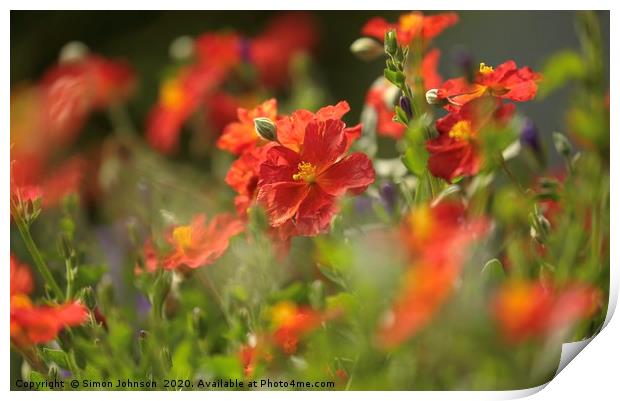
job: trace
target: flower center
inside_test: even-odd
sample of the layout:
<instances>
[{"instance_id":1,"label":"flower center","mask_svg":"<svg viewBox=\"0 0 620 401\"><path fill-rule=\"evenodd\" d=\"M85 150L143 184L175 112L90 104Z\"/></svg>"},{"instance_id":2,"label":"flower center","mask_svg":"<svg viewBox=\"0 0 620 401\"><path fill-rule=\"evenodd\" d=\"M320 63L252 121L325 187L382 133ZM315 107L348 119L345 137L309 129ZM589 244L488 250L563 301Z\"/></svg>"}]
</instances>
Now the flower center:
<instances>
[{"instance_id":1,"label":"flower center","mask_svg":"<svg viewBox=\"0 0 620 401\"><path fill-rule=\"evenodd\" d=\"M192 230L191 226L180 226L173 229L172 236L175 242L184 250L188 249L191 245L192 239Z\"/></svg>"},{"instance_id":2,"label":"flower center","mask_svg":"<svg viewBox=\"0 0 620 401\"><path fill-rule=\"evenodd\" d=\"M310 163L301 161L298 165L298 172L292 176L293 180L298 181L303 180L309 183L314 182L316 175L316 167Z\"/></svg>"},{"instance_id":3,"label":"flower center","mask_svg":"<svg viewBox=\"0 0 620 401\"><path fill-rule=\"evenodd\" d=\"M281 301L276 304L271 310L271 319L275 326L277 327L281 326L291 320L297 311L297 308L295 304L289 301Z\"/></svg>"},{"instance_id":4,"label":"flower center","mask_svg":"<svg viewBox=\"0 0 620 401\"><path fill-rule=\"evenodd\" d=\"M404 15L400 17L399 22L399 26L401 30L406 31L414 31L420 29L422 25L423 21L423 17L418 13L409 13Z\"/></svg>"},{"instance_id":5,"label":"flower center","mask_svg":"<svg viewBox=\"0 0 620 401\"><path fill-rule=\"evenodd\" d=\"M429 237L433 226L433 220L431 210L427 205L422 207L418 208L410 214L409 219L409 223L412 230L414 234L418 239L423 240Z\"/></svg>"},{"instance_id":6,"label":"flower center","mask_svg":"<svg viewBox=\"0 0 620 401\"><path fill-rule=\"evenodd\" d=\"M479 66L479 72L484 75L491 73L495 70L494 69L492 66L488 66L483 62L481 62Z\"/></svg>"},{"instance_id":7,"label":"flower center","mask_svg":"<svg viewBox=\"0 0 620 401\"><path fill-rule=\"evenodd\" d=\"M466 120L462 120L453 125L451 129L448 134L451 138L464 141L469 140L473 136L473 132L472 127L470 122Z\"/></svg>"},{"instance_id":8,"label":"flower center","mask_svg":"<svg viewBox=\"0 0 620 401\"><path fill-rule=\"evenodd\" d=\"M169 79L164 82L161 88L161 96L162 102L166 107L175 109L180 107L184 99L184 94L179 83L177 79Z\"/></svg>"}]
</instances>

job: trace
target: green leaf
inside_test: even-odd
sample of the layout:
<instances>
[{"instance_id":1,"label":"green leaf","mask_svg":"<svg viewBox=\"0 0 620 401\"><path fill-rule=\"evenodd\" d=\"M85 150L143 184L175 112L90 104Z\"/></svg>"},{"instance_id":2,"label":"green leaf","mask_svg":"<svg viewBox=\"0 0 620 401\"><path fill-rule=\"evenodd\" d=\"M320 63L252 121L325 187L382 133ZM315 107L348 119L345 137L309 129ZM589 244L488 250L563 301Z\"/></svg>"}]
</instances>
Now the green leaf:
<instances>
[{"instance_id":1,"label":"green leaf","mask_svg":"<svg viewBox=\"0 0 620 401\"><path fill-rule=\"evenodd\" d=\"M557 53L548 58L543 68L542 73L544 80L541 81L538 93L538 98L543 99L551 93L565 85L569 80L585 78L586 69L581 55L573 50L565 50Z\"/></svg>"},{"instance_id":2,"label":"green leaf","mask_svg":"<svg viewBox=\"0 0 620 401\"><path fill-rule=\"evenodd\" d=\"M399 106L395 106L395 113L397 118L398 116L398 121L402 122L403 124L407 125L408 122L408 118L404 110Z\"/></svg>"},{"instance_id":3,"label":"green leaf","mask_svg":"<svg viewBox=\"0 0 620 401\"><path fill-rule=\"evenodd\" d=\"M482 270L482 275L484 280L489 283L497 283L505 279L505 274L502 263L497 259L490 259L484 266Z\"/></svg>"},{"instance_id":4,"label":"green leaf","mask_svg":"<svg viewBox=\"0 0 620 401\"><path fill-rule=\"evenodd\" d=\"M405 80L405 75L402 73L398 71L388 70L390 69L384 69L384 75L386 79L395 85L399 87L403 87Z\"/></svg>"},{"instance_id":5,"label":"green leaf","mask_svg":"<svg viewBox=\"0 0 620 401\"><path fill-rule=\"evenodd\" d=\"M43 357L48 363L53 362L62 368L67 369L69 368L68 363L67 355L64 351L50 348L42 348L42 353Z\"/></svg>"},{"instance_id":6,"label":"green leaf","mask_svg":"<svg viewBox=\"0 0 620 401\"><path fill-rule=\"evenodd\" d=\"M83 265L78 268L77 274L75 278L74 285L76 290L89 286L93 286L97 284L103 275L107 270L106 266L100 265Z\"/></svg>"}]
</instances>

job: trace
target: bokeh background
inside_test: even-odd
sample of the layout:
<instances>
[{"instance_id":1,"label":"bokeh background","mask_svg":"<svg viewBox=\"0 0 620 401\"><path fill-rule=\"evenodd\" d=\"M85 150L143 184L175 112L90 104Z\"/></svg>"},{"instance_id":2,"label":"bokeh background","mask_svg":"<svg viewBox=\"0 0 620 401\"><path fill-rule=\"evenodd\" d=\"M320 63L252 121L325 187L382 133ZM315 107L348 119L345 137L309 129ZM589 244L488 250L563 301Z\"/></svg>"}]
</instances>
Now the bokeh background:
<instances>
[{"instance_id":1,"label":"bokeh background","mask_svg":"<svg viewBox=\"0 0 620 401\"><path fill-rule=\"evenodd\" d=\"M148 111L157 98L160 77L169 63L168 49L172 40L183 35L195 36L203 32L229 28L250 35L259 32L276 11L79 11L12 11L11 16L11 83L37 79L57 58L59 49L69 41L78 40L84 42L95 52L110 57L126 58L136 69L140 82L140 91L130 104L130 111L134 120L141 128ZM455 54L464 50L473 52L474 58L493 66L511 58L519 65L528 65L539 70L547 56L561 49L578 48L578 39L574 29L575 13L571 11L460 11L460 23L444 32L434 42L442 51L440 71L445 78L459 75L459 71L455 64ZM366 91L375 78L381 74L384 64L383 59L368 63L358 60L349 50L349 45L357 38L364 23L373 16L383 16L392 22L398 19L399 11L315 11L321 32L321 40L315 60L316 74L320 83L329 90L329 101L348 100L353 110L347 115L348 123L356 123L360 115ZM568 86L541 101L519 105L519 110L534 120L548 142L552 130L563 130L565 111L568 105L567 94L571 92ZM598 12L606 50L609 49L609 11ZM609 54L607 50L604 62L608 81Z\"/></svg>"}]
</instances>

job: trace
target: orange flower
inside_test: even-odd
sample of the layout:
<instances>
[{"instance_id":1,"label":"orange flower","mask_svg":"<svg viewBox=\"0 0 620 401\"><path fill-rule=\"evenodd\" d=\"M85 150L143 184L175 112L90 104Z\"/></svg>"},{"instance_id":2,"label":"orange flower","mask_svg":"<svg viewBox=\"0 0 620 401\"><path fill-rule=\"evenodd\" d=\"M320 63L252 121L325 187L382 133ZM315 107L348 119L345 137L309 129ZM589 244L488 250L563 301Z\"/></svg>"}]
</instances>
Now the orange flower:
<instances>
[{"instance_id":1,"label":"orange flower","mask_svg":"<svg viewBox=\"0 0 620 401\"><path fill-rule=\"evenodd\" d=\"M166 240L173 246L172 251L163 257L162 264L165 269L171 270L183 267L195 268L214 263L225 251L228 247L230 238L244 230L244 226L241 221L227 214L216 215L208 225L205 226L206 218L203 214L195 216L190 225L174 227Z\"/></svg>"},{"instance_id":2,"label":"orange flower","mask_svg":"<svg viewBox=\"0 0 620 401\"><path fill-rule=\"evenodd\" d=\"M267 142L256 132L254 125L254 119L258 117L265 117L275 121L277 117L277 101L274 99L269 99L252 110L241 108L237 109L238 122L232 122L226 126L222 135L217 142L217 146L221 149L225 150L237 155L250 148L258 144Z\"/></svg>"},{"instance_id":3,"label":"orange flower","mask_svg":"<svg viewBox=\"0 0 620 401\"><path fill-rule=\"evenodd\" d=\"M521 102L532 100L535 96L537 91L537 82L543 79L541 75L533 71L528 67L517 68L515 61L510 60L501 64L495 68L488 66L484 63L480 63L479 70L475 75L473 82L469 82L464 78L459 78L447 80L439 89L437 95L439 99L445 99L453 106L459 107L474 99L487 95L510 100Z\"/></svg>"},{"instance_id":4,"label":"orange flower","mask_svg":"<svg viewBox=\"0 0 620 401\"><path fill-rule=\"evenodd\" d=\"M208 95L222 82L225 77L226 71L216 64L196 64L180 69L176 76L167 79L161 86L159 101L150 111L147 121L147 140L152 147L165 154L170 154L177 150L181 129L183 125L205 100Z\"/></svg>"},{"instance_id":5,"label":"orange flower","mask_svg":"<svg viewBox=\"0 0 620 401\"><path fill-rule=\"evenodd\" d=\"M491 304L492 312L505 339L509 342L520 342L532 337L553 335L559 331L593 315L599 309L601 294L597 289L587 284L575 283L556 289L550 287L539 281L533 282L514 280L503 285L498 291Z\"/></svg>"},{"instance_id":6,"label":"orange flower","mask_svg":"<svg viewBox=\"0 0 620 401\"><path fill-rule=\"evenodd\" d=\"M460 274L469 245L478 237L485 234L488 229L488 222L484 218L466 219L465 210L461 204L450 202L443 202L434 207L422 206L411 212L402 228L402 235L411 261L400 292L378 331L377 338L379 345L387 348L399 345L428 324L452 293L454 285Z\"/></svg>"},{"instance_id":7,"label":"orange flower","mask_svg":"<svg viewBox=\"0 0 620 401\"><path fill-rule=\"evenodd\" d=\"M64 303L66 304L47 306L34 306L26 295L21 294L11 297L11 310L10 314L11 338L19 347L25 347L34 344L46 343L54 339L63 328L80 325L84 323L88 318L89 311L77 301Z\"/></svg>"},{"instance_id":8,"label":"orange flower","mask_svg":"<svg viewBox=\"0 0 620 401\"><path fill-rule=\"evenodd\" d=\"M79 325L85 322L88 317L88 310L78 302L69 302L60 305L46 306L34 306L28 296L33 289L33 280L29 267L19 261L11 254L10 289L10 332L11 340L19 347L25 347L35 344L45 343L53 340L64 327Z\"/></svg>"},{"instance_id":9,"label":"orange flower","mask_svg":"<svg viewBox=\"0 0 620 401\"><path fill-rule=\"evenodd\" d=\"M96 55L90 55L81 59L60 64L47 71L40 81L42 122L44 131L50 140L63 145L72 140L82 126L89 113L94 110L100 110L117 103L127 100L134 92L136 85L136 79L133 71L128 64L118 61L112 61Z\"/></svg>"},{"instance_id":10,"label":"orange flower","mask_svg":"<svg viewBox=\"0 0 620 401\"><path fill-rule=\"evenodd\" d=\"M273 334L273 339L275 343L281 350L287 354L292 354L296 352L300 338L308 334L320 326L326 320L335 316L334 312L326 313L316 311L308 307L300 307L289 301L281 301L272 308L271 315L272 322L275 327Z\"/></svg>"},{"instance_id":11,"label":"orange flower","mask_svg":"<svg viewBox=\"0 0 620 401\"><path fill-rule=\"evenodd\" d=\"M420 12L411 12L401 15L397 23L393 24L387 22L384 18L376 17L368 21L362 29L362 34L383 41L385 34L388 30L395 30L398 42L401 46L407 46L415 39L420 38L426 41L430 40L439 35L442 31L458 22L458 15L454 13L444 13L427 16L425 16Z\"/></svg>"}]
</instances>

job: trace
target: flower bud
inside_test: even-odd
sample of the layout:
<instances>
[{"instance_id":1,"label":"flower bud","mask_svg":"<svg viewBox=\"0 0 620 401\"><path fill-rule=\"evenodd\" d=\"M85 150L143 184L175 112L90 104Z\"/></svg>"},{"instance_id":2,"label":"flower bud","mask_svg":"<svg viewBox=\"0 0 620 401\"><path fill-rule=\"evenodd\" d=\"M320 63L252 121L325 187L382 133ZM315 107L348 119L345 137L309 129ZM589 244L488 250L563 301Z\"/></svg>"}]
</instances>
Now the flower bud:
<instances>
[{"instance_id":1,"label":"flower bud","mask_svg":"<svg viewBox=\"0 0 620 401\"><path fill-rule=\"evenodd\" d=\"M446 103L445 99L440 99L438 96L438 89L431 89L427 91L425 96L426 98L427 103L431 105L442 105Z\"/></svg>"},{"instance_id":2,"label":"flower bud","mask_svg":"<svg viewBox=\"0 0 620 401\"><path fill-rule=\"evenodd\" d=\"M362 60L367 61L371 61L377 58L383 54L384 50L380 43L373 39L365 37L356 40L351 44L350 49L352 53Z\"/></svg>"},{"instance_id":3,"label":"flower bud","mask_svg":"<svg viewBox=\"0 0 620 401\"><path fill-rule=\"evenodd\" d=\"M189 36L180 36L172 41L169 47L169 55L171 59L178 61L184 61L189 59L193 56L194 50L194 43L193 39Z\"/></svg>"},{"instance_id":4,"label":"flower bud","mask_svg":"<svg viewBox=\"0 0 620 401\"><path fill-rule=\"evenodd\" d=\"M556 132L552 133L554 146L557 152L563 156L569 158L572 152L572 146L569 140L563 134Z\"/></svg>"},{"instance_id":5,"label":"flower bud","mask_svg":"<svg viewBox=\"0 0 620 401\"><path fill-rule=\"evenodd\" d=\"M272 141L276 140L276 134L277 130L276 126L273 121L268 118L264 117L259 117L254 119L254 124L256 132L264 139L268 141Z\"/></svg>"},{"instance_id":6,"label":"flower bud","mask_svg":"<svg viewBox=\"0 0 620 401\"><path fill-rule=\"evenodd\" d=\"M404 95L401 95L399 99L399 105L401 109L405 112L408 119L409 120L411 119L413 115L411 103L408 97Z\"/></svg>"},{"instance_id":7,"label":"flower bud","mask_svg":"<svg viewBox=\"0 0 620 401\"><path fill-rule=\"evenodd\" d=\"M64 45L61 49L59 55L59 63L70 63L82 60L87 56L89 52L89 48L83 43L78 41L71 41Z\"/></svg>"},{"instance_id":8,"label":"flower bud","mask_svg":"<svg viewBox=\"0 0 620 401\"><path fill-rule=\"evenodd\" d=\"M396 53L398 47L396 33L394 30L390 30L385 33L384 42L384 48L386 53L390 55L392 55Z\"/></svg>"}]
</instances>

